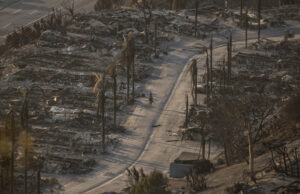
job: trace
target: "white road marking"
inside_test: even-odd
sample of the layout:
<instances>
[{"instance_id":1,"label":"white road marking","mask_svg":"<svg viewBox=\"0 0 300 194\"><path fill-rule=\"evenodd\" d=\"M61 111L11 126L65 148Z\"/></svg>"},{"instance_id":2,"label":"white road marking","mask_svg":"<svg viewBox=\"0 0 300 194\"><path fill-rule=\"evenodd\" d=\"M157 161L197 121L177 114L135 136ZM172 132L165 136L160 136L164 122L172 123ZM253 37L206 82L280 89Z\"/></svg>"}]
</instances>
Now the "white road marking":
<instances>
[{"instance_id":1,"label":"white road marking","mask_svg":"<svg viewBox=\"0 0 300 194\"><path fill-rule=\"evenodd\" d=\"M12 24L13 23L9 23L7 24L2 27L2 28L6 28Z\"/></svg>"},{"instance_id":2,"label":"white road marking","mask_svg":"<svg viewBox=\"0 0 300 194\"><path fill-rule=\"evenodd\" d=\"M35 10L31 12L30 15L32 15L39 12L38 10Z\"/></svg>"},{"instance_id":3,"label":"white road marking","mask_svg":"<svg viewBox=\"0 0 300 194\"><path fill-rule=\"evenodd\" d=\"M22 11L22 9L18 9L14 11L13 14L17 14L18 12Z\"/></svg>"}]
</instances>

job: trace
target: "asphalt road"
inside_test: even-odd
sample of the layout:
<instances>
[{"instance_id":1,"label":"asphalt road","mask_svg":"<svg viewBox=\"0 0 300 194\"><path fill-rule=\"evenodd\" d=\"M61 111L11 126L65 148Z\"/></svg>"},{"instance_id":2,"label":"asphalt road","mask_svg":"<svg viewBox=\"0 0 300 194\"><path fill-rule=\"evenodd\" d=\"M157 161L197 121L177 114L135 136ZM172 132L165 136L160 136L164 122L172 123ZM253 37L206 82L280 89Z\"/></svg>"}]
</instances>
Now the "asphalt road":
<instances>
[{"instance_id":1,"label":"asphalt road","mask_svg":"<svg viewBox=\"0 0 300 194\"><path fill-rule=\"evenodd\" d=\"M30 24L39 19L47 15L54 9L58 9L62 7L62 3L66 0L0 0L0 43L5 39L6 35L23 26ZM96 1L97 0L75 0L75 11L80 12L91 11Z\"/></svg>"}]
</instances>

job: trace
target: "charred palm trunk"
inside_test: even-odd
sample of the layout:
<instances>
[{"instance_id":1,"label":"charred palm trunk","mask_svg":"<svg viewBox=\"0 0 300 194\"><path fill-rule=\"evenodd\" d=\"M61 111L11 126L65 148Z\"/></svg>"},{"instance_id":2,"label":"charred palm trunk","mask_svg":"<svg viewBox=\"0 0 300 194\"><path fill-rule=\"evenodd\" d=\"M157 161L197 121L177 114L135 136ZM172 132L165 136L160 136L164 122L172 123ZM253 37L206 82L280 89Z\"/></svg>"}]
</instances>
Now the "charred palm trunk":
<instances>
[{"instance_id":1,"label":"charred palm trunk","mask_svg":"<svg viewBox=\"0 0 300 194\"><path fill-rule=\"evenodd\" d=\"M129 93L130 95L130 65L127 61L127 104L129 104L130 100Z\"/></svg>"},{"instance_id":2,"label":"charred palm trunk","mask_svg":"<svg viewBox=\"0 0 300 194\"><path fill-rule=\"evenodd\" d=\"M28 104L27 97L25 97L24 103L22 109L22 115L21 122L23 130L24 132L25 130L25 136L24 153L24 193L27 194L27 178L28 160L28 132L29 126L28 119L29 121L28 112Z\"/></svg>"},{"instance_id":3,"label":"charred palm trunk","mask_svg":"<svg viewBox=\"0 0 300 194\"><path fill-rule=\"evenodd\" d=\"M261 0L258 0L258 43L260 41L261 35Z\"/></svg>"},{"instance_id":4,"label":"charred palm trunk","mask_svg":"<svg viewBox=\"0 0 300 194\"><path fill-rule=\"evenodd\" d=\"M226 82L226 63L224 58L223 65L223 87L225 90Z\"/></svg>"},{"instance_id":5,"label":"charred palm trunk","mask_svg":"<svg viewBox=\"0 0 300 194\"><path fill-rule=\"evenodd\" d=\"M251 137L251 133L249 130L248 135L248 141L249 151L248 149L249 155L249 168L250 176L251 180L255 181L254 168L254 162L253 147L253 142Z\"/></svg>"},{"instance_id":6,"label":"charred palm trunk","mask_svg":"<svg viewBox=\"0 0 300 194\"><path fill-rule=\"evenodd\" d=\"M101 97L101 113L102 129L102 149L103 153L106 153L106 147L105 142L106 138L105 123L105 99L106 101L105 97L106 99L105 94L105 89L102 89L101 94L102 92Z\"/></svg>"},{"instance_id":7,"label":"charred palm trunk","mask_svg":"<svg viewBox=\"0 0 300 194\"><path fill-rule=\"evenodd\" d=\"M131 60L131 70L132 84L132 102L136 101L135 100L135 66L134 62L135 64L134 57L134 53L132 53Z\"/></svg>"},{"instance_id":8,"label":"charred palm trunk","mask_svg":"<svg viewBox=\"0 0 300 194\"><path fill-rule=\"evenodd\" d=\"M12 110L9 115L10 128L11 134L11 156L10 161L11 159L10 166L10 193L13 194L14 192L14 159L15 143L15 128L14 113Z\"/></svg>"},{"instance_id":9,"label":"charred palm trunk","mask_svg":"<svg viewBox=\"0 0 300 194\"><path fill-rule=\"evenodd\" d=\"M148 19L146 15L146 13L144 10L144 23L145 37L145 44L148 44L149 43L149 39L148 24Z\"/></svg>"},{"instance_id":10,"label":"charred palm trunk","mask_svg":"<svg viewBox=\"0 0 300 194\"><path fill-rule=\"evenodd\" d=\"M205 147L206 145L205 136L203 133L201 136L202 150L202 158L204 161L205 157Z\"/></svg>"},{"instance_id":11,"label":"charred palm trunk","mask_svg":"<svg viewBox=\"0 0 300 194\"><path fill-rule=\"evenodd\" d=\"M114 66L113 73L113 100L114 106L113 104L114 108L114 116L113 120L114 124L114 127L116 127L116 119L117 115L116 117L117 107L117 81L116 70Z\"/></svg>"},{"instance_id":12,"label":"charred palm trunk","mask_svg":"<svg viewBox=\"0 0 300 194\"><path fill-rule=\"evenodd\" d=\"M230 166L228 154L227 144L225 142L224 144L224 149L225 161L227 166Z\"/></svg>"},{"instance_id":13,"label":"charred palm trunk","mask_svg":"<svg viewBox=\"0 0 300 194\"><path fill-rule=\"evenodd\" d=\"M158 58L157 47L157 19L155 19L155 26L154 39L154 43L155 57Z\"/></svg>"},{"instance_id":14,"label":"charred palm trunk","mask_svg":"<svg viewBox=\"0 0 300 194\"><path fill-rule=\"evenodd\" d=\"M1 175L0 180L1 181L0 188L0 192L1 194L4 192L2 192L4 189L4 169L1 165L1 173L0 177Z\"/></svg>"},{"instance_id":15,"label":"charred palm trunk","mask_svg":"<svg viewBox=\"0 0 300 194\"><path fill-rule=\"evenodd\" d=\"M198 28L198 4L199 6L198 0L195 0L195 10L196 8L195 13L195 38L197 38L198 30L197 26Z\"/></svg>"},{"instance_id":16,"label":"charred palm trunk","mask_svg":"<svg viewBox=\"0 0 300 194\"><path fill-rule=\"evenodd\" d=\"M208 105L209 99L209 79L210 81L209 74L210 74L209 71L210 73L209 68L209 63L208 54L207 52L206 65L207 69L206 76L206 102Z\"/></svg>"},{"instance_id":17,"label":"charred palm trunk","mask_svg":"<svg viewBox=\"0 0 300 194\"><path fill-rule=\"evenodd\" d=\"M246 8L245 23L245 46L247 49L248 45L248 27L249 23L248 18L248 7Z\"/></svg>"},{"instance_id":18,"label":"charred palm trunk","mask_svg":"<svg viewBox=\"0 0 300 194\"><path fill-rule=\"evenodd\" d=\"M194 104L197 105L197 83L198 79L197 81L198 71L197 66L196 64L194 71L194 81L193 79L194 85L193 83L194 87L194 97L195 95L194 99L195 98Z\"/></svg>"},{"instance_id":19,"label":"charred palm trunk","mask_svg":"<svg viewBox=\"0 0 300 194\"><path fill-rule=\"evenodd\" d=\"M210 50L210 93L212 96L213 84L213 70L212 72L213 64L213 34L211 34Z\"/></svg>"},{"instance_id":20,"label":"charred palm trunk","mask_svg":"<svg viewBox=\"0 0 300 194\"><path fill-rule=\"evenodd\" d=\"M229 84L231 79L231 75L232 59L232 34L231 31L229 37L228 42L229 40L228 45L228 82Z\"/></svg>"},{"instance_id":21,"label":"charred palm trunk","mask_svg":"<svg viewBox=\"0 0 300 194\"><path fill-rule=\"evenodd\" d=\"M209 139L208 142L208 155L207 159L210 160L211 144L211 139Z\"/></svg>"},{"instance_id":22,"label":"charred palm trunk","mask_svg":"<svg viewBox=\"0 0 300 194\"><path fill-rule=\"evenodd\" d=\"M188 125L188 121L189 109L188 111L189 106L188 95L186 95L186 109L185 114L186 112L185 117L185 126L187 129Z\"/></svg>"},{"instance_id":23,"label":"charred palm trunk","mask_svg":"<svg viewBox=\"0 0 300 194\"><path fill-rule=\"evenodd\" d=\"M243 0L240 0L240 26L242 26L243 20L243 8L244 4Z\"/></svg>"},{"instance_id":24,"label":"charred palm trunk","mask_svg":"<svg viewBox=\"0 0 300 194\"><path fill-rule=\"evenodd\" d=\"M38 164L37 175L37 194L41 194L40 186L41 174L41 166L42 165Z\"/></svg>"}]
</instances>

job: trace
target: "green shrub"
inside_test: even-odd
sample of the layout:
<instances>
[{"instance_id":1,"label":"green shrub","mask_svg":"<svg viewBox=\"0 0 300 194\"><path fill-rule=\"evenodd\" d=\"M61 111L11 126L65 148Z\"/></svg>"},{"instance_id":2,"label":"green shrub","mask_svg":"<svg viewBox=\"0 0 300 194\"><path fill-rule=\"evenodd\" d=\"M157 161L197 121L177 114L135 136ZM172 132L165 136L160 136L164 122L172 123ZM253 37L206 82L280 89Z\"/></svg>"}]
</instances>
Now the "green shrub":
<instances>
[{"instance_id":1,"label":"green shrub","mask_svg":"<svg viewBox=\"0 0 300 194\"><path fill-rule=\"evenodd\" d=\"M166 190L166 188L168 184L168 179L160 172L156 170L154 170L148 175L142 178L134 184L131 188L129 192L129 194L171 194L171 192Z\"/></svg>"}]
</instances>

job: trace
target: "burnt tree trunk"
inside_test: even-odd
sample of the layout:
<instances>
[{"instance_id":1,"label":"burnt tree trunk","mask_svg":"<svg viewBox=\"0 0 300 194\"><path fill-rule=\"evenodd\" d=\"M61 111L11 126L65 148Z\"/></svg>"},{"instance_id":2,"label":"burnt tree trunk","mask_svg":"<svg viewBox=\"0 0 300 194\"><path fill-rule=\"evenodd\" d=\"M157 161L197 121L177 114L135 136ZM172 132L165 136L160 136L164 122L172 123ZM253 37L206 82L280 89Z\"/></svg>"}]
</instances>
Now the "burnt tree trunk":
<instances>
[{"instance_id":1,"label":"burnt tree trunk","mask_svg":"<svg viewBox=\"0 0 300 194\"><path fill-rule=\"evenodd\" d=\"M155 54L155 58L158 58L157 47L157 19L155 19L155 25L154 40L154 46Z\"/></svg>"},{"instance_id":2,"label":"burnt tree trunk","mask_svg":"<svg viewBox=\"0 0 300 194\"><path fill-rule=\"evenodd\" d=\"M186 95L186 105L185 118L185 126L187 129L188 125L188 121L189 109L188 111L189 106L188 95Z\"/></svg>"},{"instance_id":3,"label":"burnt tree trunk","mask_svg":"<svg viewBox=\"0 0 300 194\"><path fill-rule=\"evenodd\" d=\"M207 52L206 59L206 104L208 104L209 100L209 71L210 73L209 68L208 54Z\"/></svg>"},{"instance_id":4,"label":"burnt tree trunk","mask_svg":"<svg viewBox=\"0 0 300 194\"><path fill-rule=\"evenodd\" d=\"M116 125L116 120L117 114L116 116L117 108L117 78L116 71L116 67L114 67L113 70L113 98L114 114L114 119L113 117L114 127L116 127L117 123Z\"/></svg>"},{"instance_id":5,"label":"burnt tree trunk","mask_svg":"<svg viewBox=\"0 0 300 194\"><path fill-rule=\"evenodd\" d=\"M210 93L212 96L213 80L213 70L212 72L213 64L213 34L211 34L210 50Z\"/></svg>"},{"instance_id":6,"label":"burnt tree trunk","mask_svg":"<svg viewBox=\"0 0 300 194\"><path fill-rule=\"evenodd\" d=\"M197 99L198 101L197 96L197 85L198 79L197 81L198 73L198 69L196 64L194 71L194 93L195 97L193 98L195 98L195 102L194 102L196 106L197 104Z\"/></svg>"},{"instance_id":7,"label":"burnt tree trunk","mask_svg":"<svg viewBox=\"0 0 300 194\"><path fill-rule=\"evenodd\" d=\"M255 181L254 166L254 162L253 143L251 135L251 133L249 130L248 135L248 147L249 151L248 149L249 155L249 168L250 176L251 180Z\"/></svg>"},{"instance_id":8,"label":"burnt tree trunk","mask_svg":"<svg viewBox=\"0 0 300 194\"><path fill-rule=\"evenodd\" d=\"M208 142L208 155L207 159L210 160L211 144L211 139L209 139Z\"/></svg>"},{"instance_id":9,"label":"burnt tree trunk","mask_svg":"<svg viewBox=\"0 0 300 194\"><path fill-rule=\"evenodd\" d=\"M127 67L127 70L126 68L127 72L127 104L129 104L130 100L129 93L130 95L130 65L128 61L127 60L127 65L126 63Z\"/></svg>"},{"instance_id":10,"label":"burnt tree trunk","mask_svg":"<svg viewBox=\"0 0 300 194\"><path fill-rule=\"evenodd\" d=\"M244 1L242 0L240 0L240 26L242 26L243 20L243 13Z\"/></svg>"},{"instance_id":11,"label":"burnt tree trunk","mask_svg":"<svg viewBox=\"0 0 300 194\"><path fill-rule=\"evenodd\" d=\"M4 169L1 165L1 173L0 177L1 175L0 180L1 184L0 185L0 192L1 194L4 189Z\"/></svg>"},{"instance_id":12,"label":"burnt tree trunk","mask_svg":"<svg viewBox=\"0 0 300 194\"><path fill-rule=\"evenodd\" d=\"M198 28L198 7L199 3L198 0L195 0L195 38L197 38L198 30L197 26Z\"/></svg>"},{"instance_id":13,"label":"burnt tree trunk","mask_svg":"<svg viewBox=\"0 0 300 194\"><path fill-rule=\"evenodd\" d=\"M208 105L209 99L209 79L210 81L209 74L210 74L209 71L210 73L209 68L209 63L208 54L207 52L206 63L206 70L207 68L206 75L206 102Z\"/></svg>"},{"instance_id":14,"label":"burnt tree trunk","mask_svg":"<svg viewBox=\"0 0 300 194\"><path fill-rule=\"evenodd\" d=\"M40 187L41 173L41 169L40 164L38 164L37 175L37 194L40 194L41 192Z\"/></svg>"},{"instance_id":15,"label":"burnt tree trunk","mask_svg":"<svg viewBox=\"0 0 300 194\"><path fill-rule=\"evenodd\" d=\"M229 84L231 79L231 75L232 59L232 34L231 31L229 36L228 43L228 82Z\"/></svg>"},{"instance_id":16,"label":"burnt tree trunk","mask_svg":"<svg viewBox=\"0 0 300 194\"><path fill-rule=\"evenodd\" d=\"M225 161L227 166L230 166L228 155L228 151L226 143L224 143L224 149Z\"/></svg>"},{"instance_id":17,"label":"burnt tree trunk","mask_svg":"<svg viewBox=\"0 0 300 194\"><path fill-rule=\"evenodd\" d=\"M10 119L9 117L10 123L11 139L11 150L10 167L10 193L13 194L14 192L14 159L15 143L15 128L14 113L12 110L10 113Z\"/></svg>"},{"instance_id":18,"label":"burnt tree trunk","mask_svg":"<svg viewBox=\"0 0 300 194\"><path fill-rule=\"evenodd\" d=\"M205 157L205 152L206 142L204 133L203 131L201 137L202 151L202 158L204 161Z\"/></svg>"},{"instance_id":19,"label":"burnt tree trunk","mask_svg":"<svg viewBox=\"0 0 300 194\"><path fill-rule=\"evenodd\" d=\"M25 98L22 109L22 116L21 120L23 131L25 131L25 136L24 153L24 193L27 194L28 189L27 186L27 178L28 160L28 137L29 123L28 106L27 96L25 96Z\"/></svg>"},{"instance_id":20,"label":"burnt tree trunk","mask_svg":"<svg viewBox=\"0 0 300 194\"><path fill-rule=\"evenodd\" d=\"M245 21L245 46L247 49L248 45L248 28L249 24L248 17L248 7L246 8Z\"/></svg>"},{"instance_id":21,"label":"burnt tree trunk","mask_svg":"<svg viewBox=\"0 0 300 194\"><path fill-rule=\"evenodd\" d=\"M258 43L260 41L261 35L261 0L258 0L258 9L257 7L258 13Z\"/></svg>"}]
</instances>

